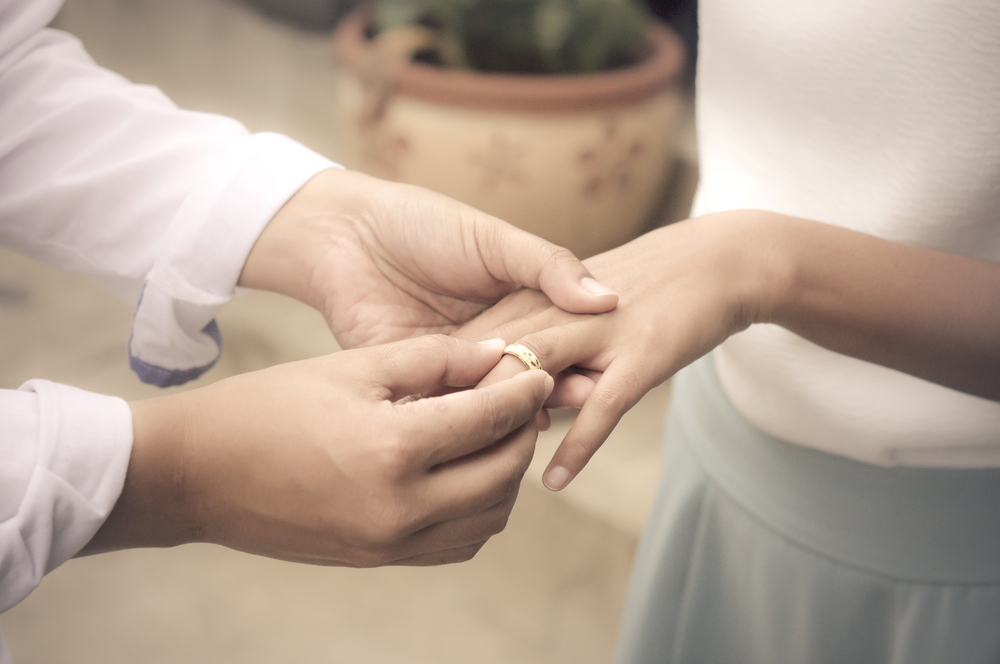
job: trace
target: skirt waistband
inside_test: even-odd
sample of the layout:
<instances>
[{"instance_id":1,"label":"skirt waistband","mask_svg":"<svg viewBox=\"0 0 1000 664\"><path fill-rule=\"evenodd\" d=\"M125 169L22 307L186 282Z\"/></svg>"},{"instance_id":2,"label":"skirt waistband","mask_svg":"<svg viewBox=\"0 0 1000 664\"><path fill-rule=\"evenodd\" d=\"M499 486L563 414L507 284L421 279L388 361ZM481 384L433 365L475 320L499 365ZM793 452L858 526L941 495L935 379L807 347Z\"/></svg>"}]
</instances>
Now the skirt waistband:
<instances>
[{"instance_id":1,"label":"skirt waistband","mask_svg":"<svg viewBox=\"0 0 1000 664\"><path fill-rule=\"evenodd\" d=\"M674 380L668 426L674 434L667 445L683 441L703 464L707 473L729 496L776 531L806 547L857 567L904 580L954 584L1000 582L1000 469L943 469L875 466L781 441L753 427L732 405L722 390L710 355L680 372Z\"/></svg>"}]
</instances>

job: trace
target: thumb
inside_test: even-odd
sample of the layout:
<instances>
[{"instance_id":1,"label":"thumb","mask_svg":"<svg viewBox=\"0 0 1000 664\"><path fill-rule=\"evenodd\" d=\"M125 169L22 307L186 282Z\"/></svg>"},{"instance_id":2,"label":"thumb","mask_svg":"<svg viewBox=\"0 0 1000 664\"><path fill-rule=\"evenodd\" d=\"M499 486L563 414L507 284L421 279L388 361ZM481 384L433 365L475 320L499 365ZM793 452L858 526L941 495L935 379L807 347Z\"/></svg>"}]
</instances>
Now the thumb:
<instances>
[{"instance_id":1,"label":"thumb","mask_svg":"<svg viewBox=\"0 0 1000 664\"><path fill-rule=\"evenodd\" d=\"M498 339L474 342L444 335L429 335L393 343L346 352L376 356L373 362L366 362L364 370L368 379L389 391L389 398L394 401L406 396L425 393L439 386L464 387L476 384L495 366L502 356L505 341Z\"/></svg>"},{"instance_id":2,"label":"thumb","mask_svg":"<svg viewBox=\"0 0 1000 664\"><path fill-rule=\"evenodd\" d=\"M618 295L609 288L598 282L576 256L568 250L503 222L494 225L496 236L486 247L481 247L481 252L491 272L499 278L529 288L542 291L556 306L571 313L588 314L605 313L617 307Z\"/></svg>"},{"instance_id":3,"label":"thumb","mask_svg":"<svg viewBox=\"0 0 1000 664\"><path fill-rule=\"evenodd\" d=\"M533 419L542 409L544 401L553 389L553 379L543 371L522 371L509 378L479 389L462 391L440 396L408 402L400 406L400 411L422 434L413 436L412 445L424 454L424 467L431 467L457 459L492 446L512 432ZM429 432L429 423L433 423L435 431Z\"/></svg>"}]
</instances>

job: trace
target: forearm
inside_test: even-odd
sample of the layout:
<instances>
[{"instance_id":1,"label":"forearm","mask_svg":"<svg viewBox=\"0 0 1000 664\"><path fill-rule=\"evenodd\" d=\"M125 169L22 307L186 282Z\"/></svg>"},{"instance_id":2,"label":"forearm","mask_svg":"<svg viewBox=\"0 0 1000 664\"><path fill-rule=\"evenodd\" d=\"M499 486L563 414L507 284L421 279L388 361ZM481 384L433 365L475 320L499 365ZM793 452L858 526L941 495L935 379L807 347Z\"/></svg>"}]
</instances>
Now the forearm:
<instances>
[{"instance_id":1,"label":"forearm","mask_svg":"<svg viewBox=\"0 0 1000 664\"><path fill-rule=\"evenodd\" d=\"M174 546L196 540L197 529L193 524L194 515L187 500L184 456L185 452L187 413L184 394L130 402L133 424L133 445L122 492L108 518L79 555L87 555L131 548Z\"/></svg>"},{"instance_id":2,"label":"forearm","mask_svg":"<svg viewBox=\"0 0 1000 664\"><path fill-rule=\"evenodd\" d=\"M761 306L758 322L774 322L827 349L902 371L961 391L1000 401L1000 268L999 263L899 244L829 225L773 215L761 216L774 247L771 257L772 289Z\"/></svg>"}]
</instances>

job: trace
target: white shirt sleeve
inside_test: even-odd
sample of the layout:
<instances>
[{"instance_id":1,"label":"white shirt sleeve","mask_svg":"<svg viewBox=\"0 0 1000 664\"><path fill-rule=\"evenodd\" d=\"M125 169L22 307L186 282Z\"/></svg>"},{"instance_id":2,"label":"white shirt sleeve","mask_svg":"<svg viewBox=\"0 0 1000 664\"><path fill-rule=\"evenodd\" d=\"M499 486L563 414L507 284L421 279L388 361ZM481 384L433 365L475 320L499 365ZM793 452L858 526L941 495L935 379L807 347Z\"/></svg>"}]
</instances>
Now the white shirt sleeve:
<instances>
[{"instance_id":1,"label":"white shirt sleeve","mask_svg":"<svg viewBox=\"0 0 1000 664\"><path fill-rule=\"evenodd\" d=\"M212 366L220 350L214 315L231 298L246 255L272 215L314 174L337 165L282 135L250 133L238 122L221 116L180 110L156 88L136 85L94 64L75 37L45 28L62 4L57 0L0 0L0 243L42 261L90 276L137 306L129 348L131 363L142 379L166 387L195 377ZM0 390L0 612L24 598L48 571L76 554L96 532L120 495L132 443L131 414L125 401L43 381L31 381L19 390Z\"/></svg>"},{"instance_id":2,"label":"white shirt sleeve","mask_svg":"<svg viewBox=\"0 0 1000 664\"><path fill-rule=\"evenodd\" d=\"M72 557L90 540L107 517L121 492L130 454L132 438L131 414L127 404L121 399L99 395L43 380L32 380L17 390L0 391L0 525L0 611L6 610L24 598L40 583L42 576Z\"/></svg>"},{"instance_id":3,"label":"white shirt sleeve","mask_svg":"<svg viewBox=\"0 0 1000 664\"><path fill-rule=\"evenodd\" d=\"M137 306L130 347L131 365L144 381L163 386L178 384L200 375L215 362L220 344L213 314L232 297L246 255L270 218L314 173L337 165L285 136L266 133L252 135L235 120L217 115L180 110L156 88L136 85L94 64L75 37L44 27L60 4L49 0L0 0L0 177L0 241L7 247L66 269L87 274Z\"/></svg>"}]
</instances>

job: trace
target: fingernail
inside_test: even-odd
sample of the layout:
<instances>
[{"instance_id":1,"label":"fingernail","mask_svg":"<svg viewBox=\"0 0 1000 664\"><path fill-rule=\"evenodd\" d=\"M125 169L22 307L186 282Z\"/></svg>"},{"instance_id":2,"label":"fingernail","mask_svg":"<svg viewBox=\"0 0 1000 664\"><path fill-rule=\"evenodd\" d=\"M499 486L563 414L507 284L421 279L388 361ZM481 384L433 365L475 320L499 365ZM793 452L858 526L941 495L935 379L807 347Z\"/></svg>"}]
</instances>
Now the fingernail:
<instances>
[{"instance_id":1,"label":"fingernail","mask_svg":"<svg viewBox=\"0 0 1000 664\"><path fill-rule=\"evenodd\" d=\"M545 383L546 397L548 397L552 392L554 388L554 380L551 375L546 373L545 378Z\"/></svg>"},{"instance_id":2,"label":"fingernail","mask_svg":"<svg viewBox=\"0 0 1000 664\"><path fill-rule=\"evenodd\" d=\"M543 484L549 489L553 491L558 491L563 489L568 483L570 479L570 473L566 468L559 466L554 466L545 473L543 479Z\"/></svg>"},{"instance_id":3,"label":"fingernail","mask_svg":"<svg viewBox=\"0 0 1000 664\"><path fill-rule=\"evenodd\" d=\"M493 339L481 340L476 343L487 346L493 346L501 348L505 347L506 343L504 339L498 338Z\"/></svg>"},{"instance_id":4,"label":"fingernail","mask_svg":"<svg viewBox=\"0 0 1000 664\"><path fill-rule=\"evenodd\" d=\"M613 291L596 280L590 277L584 277L580 282L581 287L586 291L594 295L614 294Z\"/></svg>"}]
</instances>

